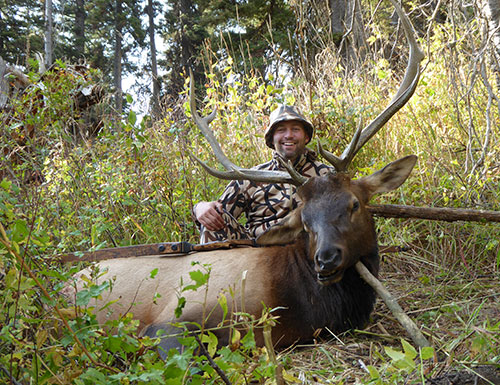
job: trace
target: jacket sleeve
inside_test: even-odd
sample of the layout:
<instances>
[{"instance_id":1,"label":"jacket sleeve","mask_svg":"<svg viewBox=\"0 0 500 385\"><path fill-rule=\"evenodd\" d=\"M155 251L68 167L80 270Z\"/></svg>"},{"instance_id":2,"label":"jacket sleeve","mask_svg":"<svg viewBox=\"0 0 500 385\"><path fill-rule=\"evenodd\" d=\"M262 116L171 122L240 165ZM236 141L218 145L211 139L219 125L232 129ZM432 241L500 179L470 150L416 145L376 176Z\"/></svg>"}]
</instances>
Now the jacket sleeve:
<instances>
[{"instance_id":1,"label":"jacket sleeve","mask_svg":"<svg viewBox=\"0 0 500 385\"><path fill-rule=\"evenodd\" d=\"M233 216L237 220L246 210L248 203L248 198L246 193L248 181L242 181L234 180L229 183L219 199L218 200L222 205L223 209Z\"/></svg>"}]
</instances>

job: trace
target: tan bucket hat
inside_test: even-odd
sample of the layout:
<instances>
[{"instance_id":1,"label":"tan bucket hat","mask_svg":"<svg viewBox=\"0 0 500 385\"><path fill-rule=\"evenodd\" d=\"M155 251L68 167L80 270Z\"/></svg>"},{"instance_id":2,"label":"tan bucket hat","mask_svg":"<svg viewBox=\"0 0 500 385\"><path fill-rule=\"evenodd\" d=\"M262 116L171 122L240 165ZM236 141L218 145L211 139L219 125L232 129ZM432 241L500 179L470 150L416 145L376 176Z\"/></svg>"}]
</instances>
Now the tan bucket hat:
<instances>
[{"instance_id":1,"label":"tan bucket hat","mask_svg":"<svg viewBox=\"0 0 500 385\"><path fill-rule=\"evenodd\" d=\"M273 138L275 125L281 122L293 120L300 121L303 125L306 132L309 138L308 142L306 144L312 139L314 131L312 124L293 106L290 106L282 104L270 114L270 121L265 133L265 137L266 145L274 150Z\"/></svg>"}]
</instances>

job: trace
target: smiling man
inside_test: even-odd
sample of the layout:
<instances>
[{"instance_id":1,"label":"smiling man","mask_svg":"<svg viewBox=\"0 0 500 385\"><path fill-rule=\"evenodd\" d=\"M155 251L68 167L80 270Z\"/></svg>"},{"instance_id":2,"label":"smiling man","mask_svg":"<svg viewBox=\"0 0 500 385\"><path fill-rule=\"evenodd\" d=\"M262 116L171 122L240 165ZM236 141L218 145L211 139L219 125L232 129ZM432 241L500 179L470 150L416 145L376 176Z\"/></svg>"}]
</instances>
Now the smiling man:
<instances>
[{"instance_id":1,"label":"smiling man","mask_svg":"<svg viewBox=\"0 0 500 385\"><path fill-rule=\"evenodd\" d=\"M230 182L221 196L218 200L209 202L199 202L193 209L193 214L200 231L200 243L233 239L248 239L255 238L271 226L282 220L298 206L299 200L296 194L296 187L288 184L276 184L258 183L245 180L241 181L235 181ZM306 147L312 138L314 132L312 124L292 106L281 105L270 115L270 122L265 134L266 145L274 150L273 157L269 162L253 167L260 170L284 170L279 160L291 161L297 171L307 177L323 175L330 172L331 168L317 161L315 153ZM244 213L247 220L244 226L239 223L238 219Z\"/></svg>"}]
</instances>

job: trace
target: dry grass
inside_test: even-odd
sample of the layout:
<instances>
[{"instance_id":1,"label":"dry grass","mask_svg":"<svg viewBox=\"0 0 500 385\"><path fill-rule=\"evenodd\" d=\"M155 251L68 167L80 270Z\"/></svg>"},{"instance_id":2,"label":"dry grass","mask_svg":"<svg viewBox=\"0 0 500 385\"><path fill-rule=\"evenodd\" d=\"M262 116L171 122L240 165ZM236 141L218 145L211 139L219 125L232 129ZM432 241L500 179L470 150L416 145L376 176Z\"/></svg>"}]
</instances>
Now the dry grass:
<instances>
[{"instance_id":1,"label":"dry grass","mask_svg":"<svg viewBox=\"0 0 500 385\"><path fill-rule=\"evenodd\" d=\"M420 247L414 247L408 252L384 255L380 276L381 281L396 298L405 311L417 324L435 349L434 359L426 361L422 368L425 381L436 384L464 384L475 379L466 373L473 373L474 368L490 373L500 381L500 284L500 277L493 258L490 265L465 267L459 257L454 261L443 261L439 264L429 260L427 253ZM407 333L395 319L382 301L378 300L371 322L365 330L337 336L327 335L312 346L296 347L291 353L285 352L290 358L288 369L289 373L303 382L314 383L369 383L370 377L367 371L368 366L374 366L384 375L384 383L400 383L404 377L406 383L422 383L418 370L410 374L393 372L390 366L391 360L385 353L385 347L401 350L401 338L411 342ZM460 376L455 373L458 369Z\"/></svg>"}]
</instances>

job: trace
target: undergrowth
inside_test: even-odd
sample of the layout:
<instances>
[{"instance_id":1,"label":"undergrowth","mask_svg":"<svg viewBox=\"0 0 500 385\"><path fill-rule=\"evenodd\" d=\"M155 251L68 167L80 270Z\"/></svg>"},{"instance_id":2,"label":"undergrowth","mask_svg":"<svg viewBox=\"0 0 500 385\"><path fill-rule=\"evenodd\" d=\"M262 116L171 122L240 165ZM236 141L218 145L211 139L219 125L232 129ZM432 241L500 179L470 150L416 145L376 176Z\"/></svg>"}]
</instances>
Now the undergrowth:
<instances>
[{"instance_id":1,"label":"undergrowth","mask_svg":"<svg viewBox=\"0 0 500 385\"><path fill-rule=\"evenodd\" d=\"M214 200L223 190L225 183L203 173L189 156L190 151L217 168L208 145L192 124L186 93L165 109L162 120L151 123L147 118L139 122L132 110L121 121L107 120L97 138L77 142L65 133L68 109L66 98L45 98L52 115L37 115L43 128L35 139L17 142L30 120L16 120L1 112L4 179L0 183L1 254L0 349L0 378L3 383L93 383L221 383L221 377L214 368L218 366L234 383L276 381L278 371L288 383L421 383L452 368L473 368L478 365L500 365L499 281L500 275L500 230L497 223L453 223L377 218L380 243L409 246L405 253L384 256L381 277L432 342L433 348L415 350L386 309L379 303L369 328L309 346L282 352L275 359L270 350L256 347L251 334L241 337L231 349L224 347L218 350L210 332L202 337L211 355L217 350L216 366L195 352L201 345L191 336L185 335L186 350L161 361L155 348L159 340L136 336L137 324L129 315L105 329L97 323L87 301L109 289L108 285L92 286L78 297L79 315L75 319L60 293L65 283L82 265L63 266L56 255L71 251L170 241L197 241L197 231L191 216L192 206L200 200ZM500 151L497 112L492 112L494 129L484 160L479 159L486 127L487 88L480 83L471 83L465 67L450 67L442 45L443 34L438 27L427 47L431 56L413 98L355 158L356 176L369 174L390 161L414 152L420 158L414 172L403 186L376 203L499 210L500 192ZM325 49L312 74L324 74L312 86L300 77L290 80L235 74L230 58L207 66L207 83L198 93L198 106L204 115L217 106L217 118L210 124L227 155L238 165L249 167L268 160L271 154L262 140L270 111L282 102L298 104L318 129L310 146L314 149L317 142L338 154L348 144L360 117L369 122L388 102L402 70L379 58L358 72L345 76L333 53ZM30 96L24 94L14 109L22 115ZM66 90L71 86L64 77L54 88ZM450 77L463 77L463 82L450 82ZM470 92L475 96L473 104L466 101ZM27 177L36 170L38 182ZM22 156L14 162L13 152Z\"/></svg>"}]
</instances>

